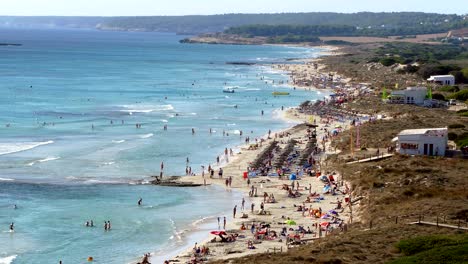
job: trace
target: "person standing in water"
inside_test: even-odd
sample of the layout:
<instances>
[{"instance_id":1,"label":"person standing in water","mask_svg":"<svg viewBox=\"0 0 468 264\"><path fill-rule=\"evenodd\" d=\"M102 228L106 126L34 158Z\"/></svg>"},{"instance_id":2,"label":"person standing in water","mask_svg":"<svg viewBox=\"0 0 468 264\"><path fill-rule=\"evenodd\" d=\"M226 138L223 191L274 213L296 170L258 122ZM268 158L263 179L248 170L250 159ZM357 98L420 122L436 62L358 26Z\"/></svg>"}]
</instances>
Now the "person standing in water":
<instances>
[{"instance_id":1,"label":"person standing in water","mask_svg":"<svg viewBox=\"0 0 468 264\"><path fill-rule=\"evenodd\" d=\"M139 198L138 202L138 206L141 206L142 204L142 198Z\"/></svg>"},{"instance_id":2,"label":"person standing in water","mask_svg":"<svg viewBox=\"0 0 468 264\"><path fill-rule=\"evenodd\" d=\"M10 232L14 232L14 224L13 221L10 225L9 230L10 228Z\"/></svg>"}]
</instances>

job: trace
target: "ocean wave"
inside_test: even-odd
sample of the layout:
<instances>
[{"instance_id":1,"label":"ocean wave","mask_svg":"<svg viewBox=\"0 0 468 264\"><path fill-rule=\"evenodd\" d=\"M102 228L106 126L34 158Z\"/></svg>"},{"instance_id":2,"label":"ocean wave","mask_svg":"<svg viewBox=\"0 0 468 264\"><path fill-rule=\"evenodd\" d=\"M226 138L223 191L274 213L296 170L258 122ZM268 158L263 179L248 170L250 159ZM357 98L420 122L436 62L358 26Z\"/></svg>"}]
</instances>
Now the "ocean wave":
<instances>
[{"instance_id":1,"label":"ocean wave","mask_svg":"<svg viewBox=\"0 0 468 264\"><path fill-rule=\"evenodd\" d=\"M195 227L204 222L208 220L216 219L218 217L216 216L208 216L206 217L201 217L200 219L196 220L192 223L192 226L196 226Z\"/></svg>"},{"instance_id":2,"label":"ocean wave","mask_svg":"<svg viewBox=\"0 0 468 264\"><path fill-rule=\"evenodd\" d=\"M54 141L45 141L43 142L32 142L12 143L0 143L0 155L4 155L23 151L29 150L37 147L54 143Z\"/></svg>"},{"instance_id":3,"label":"ocean wave","mask_svg":"<svg viewBox=\"0 0 468 264\"><path fill-rule=\"evenodd\" d=\"M121 107L125 108L119 111L123 112L128 113L131 115L134 113L148 113L162 111L170 111L175 109L172 105L168 104L169 105L124 105Z\"/></svg>"},{"instance_id":4,"label":"ocean wave","mask_svg":"<svg viewBox=\"0 0 468 264\"><path fill-rule=\"evenodd\" d=\"M233 134L240 135L240 130L232 130L228 132L231 134Z\"/></svg>"},{"instance_id":5,"label":"ocean wave","mask_svg":"<svg viewBox=\"0 0 468 264\"><path fill-rule=\"evenodd\" d=\"M112 140L112 143L118 144L123 143L126 141L124 140Z\"/></svg>"},{"instance_id":6,"label":"ocean wave","mask_svg":"<svg viewBox=\"0 0 468 264\"><path fill-rule=\"evenodd\" d=\"M0 264L9 264L13 263L14 259L18 256L16 255L11 255L13 256L3 257L5 258L0 258Z\"/></svg>"},{"instance_id":7,"label":"ocean wave","mask_svg":"<svg viewBox=\"0 0 468 264\"><path fill-rule=\"evenodd\" d=\"M262 89L258 88L249 88L245 89L245 91L259 91Z\"/></svg>"},{"instance_id":8,"label":"ocean wave","mask_svg":"<svg viewBox=\"0 0 468 264\"><path fill-rule=\"evenodd\" d=\"M14 181L14 179L6 178L0 178L0 181Z\"/></svg>"},{"instance_id":9,"label":"ocean wave","mask_svg":"<svg viewBox=\"0 0 468 264\"><path fill-rule=\"evenodd\" d=\"M162 119L161 122L166 123L168 123L168 120L164 119Z\"/></svg>"},{"instance_id":10,"label":"ocean wave","mask_svg":"<svg viewBox=\"0 0 468 264\"><path fill-rule=\"evenodd\" d=\"M124 181L112 180L103 180L93 179L83 180L84 185L85 184L125 184L128 183Z\"/></svg>"},{"instance_id":11,"label":"ocean wave","mask_svg":"<svg viewBox=\"0 0 468 264\"><path fill-rule=\"evenodd\" d=\"M140 135L139 138L144 139L149 138L154 136L154 134L152 133L148 133L150 134Z\"/></svg>"},{"instance_id":12,"label":"ocean wave","mask_svg":"<svg viewBox=\"0 0 468 264\"><path fill-rule=\"evenodd\" d=\"M234 123L228 123L227 126L236 126L238 124Z\"/></svg>"},{"instance_id":13,"label":"ocean wave","mask_svg":"<svg viewBox=\"0 0 468 264\"><path fill-rule=\"evenodd\" d=\"M170 238L171 240L175 238L177 238L177 241L182 241L182 233L183 235L184 231L178 231L175 221L171 218L169 218L169 220L171 224L173 234Z\"/></svg>"},{"instance_id":14,"label":"ocean wave","mask_svg":"<svg viewBox=\"0 0 468 264\"><path fill-rule=\"evenodd\" d=\"M46 158L35 161L28 163L28 166L32 166L37 163L42 163L46 162L60 159L60 157L55 157L51 156L53 157L46 157Z\"/></svg>"}]
</instances>

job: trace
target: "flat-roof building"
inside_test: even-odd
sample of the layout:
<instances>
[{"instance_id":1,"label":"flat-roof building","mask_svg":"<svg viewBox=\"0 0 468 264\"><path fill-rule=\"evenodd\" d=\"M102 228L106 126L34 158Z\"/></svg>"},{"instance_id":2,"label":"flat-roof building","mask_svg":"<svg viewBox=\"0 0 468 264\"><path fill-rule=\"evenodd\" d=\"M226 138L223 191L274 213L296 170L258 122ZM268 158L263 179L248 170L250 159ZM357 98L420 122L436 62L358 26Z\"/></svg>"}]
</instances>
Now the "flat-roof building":
<instances>
[{"instance_id":1,"label":"flat-roof building","mask_svg":"<svg viewBox=\"0 0 468 264\"><path fill-rule=\"evenodd\" d=\"M417 155L440 156L445 156L445 152L447 148L448 136L448 132L447 128L426 128L422 129L409 129L401 131L397 136L397 150L400 154Z\"/></svg>"},{"instance_id":2,"label":"flat-roof building","mask_svg":"<svg viewBox=\"0 0 468 264\"><path fill-rule=\"evenodd\" d=\"M434 76L429 76L431 77L426 80L428 81L436 83L443 85L455 85L455 77L452 75L436 75Z\"/></svg>"}]
</instances>

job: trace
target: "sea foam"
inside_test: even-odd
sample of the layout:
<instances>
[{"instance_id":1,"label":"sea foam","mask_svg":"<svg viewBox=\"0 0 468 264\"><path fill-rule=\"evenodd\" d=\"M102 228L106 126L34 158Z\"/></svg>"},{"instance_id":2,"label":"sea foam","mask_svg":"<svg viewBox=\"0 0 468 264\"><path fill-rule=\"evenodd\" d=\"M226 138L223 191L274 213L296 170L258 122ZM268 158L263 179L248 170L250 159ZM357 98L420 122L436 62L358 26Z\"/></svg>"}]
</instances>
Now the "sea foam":
<instances>
[{"instance_id":1,"label":"sea foam","mask_svg":"<svg viewBox=\"0 0 468 264\"><path fill-rule=\"evenodd\" d=\"M3 257L5 258L0 258L0 264L9 264L13 263L14 259L18 256L16 255L11 255L13 256Z\"/></svg>"},{"instance_id":2,"label":"sea foam","mask_svg":"<svg viewBox=\"0 0 468 264\"><path fill-rule=\"evenodd\" d=\"M4 155L23 151L29 150L37 147L54 143L54 141L46 141L44 142L29 142L13 143L15 142L9 143L0 143L0 155Z\"/></svg>"},{"instance_id":3,"label":"sea foam","mask_svg":"<svg viewBox=\"0 0 468 264\"><path fill-rule=\"evenodd\" d=\"M140 135L139 138L144 139L149 138L154 136L154 134L152 133L148 133L150 134Z\"/></svg>"},{"instance_id":4,"label":"sea foam","mask_svg":"<svg viewBox=\"0 0 468 264\"><path fill-rule=\"evenodd\" d=\"M30 163L28 163L28 166L32 166L37 163L42 163L46 162L60 159L60 157L45 157L47 158L36 160L38 161L34 161Z\"/></svg>"},{"instance_id":5,"label":"sea foam","mask_svg":"<svg viewBox=\"0 0 468 264\"><path fill-rule=\"evenodd\" d=\"M169 105L125 105L121 106L125 109L120 110L121 112L125 112L130 114L131 115L134 113L147 113L163 111L170 111L175 109L172 105L168 104Z\"/></svg>"}]
</instances>

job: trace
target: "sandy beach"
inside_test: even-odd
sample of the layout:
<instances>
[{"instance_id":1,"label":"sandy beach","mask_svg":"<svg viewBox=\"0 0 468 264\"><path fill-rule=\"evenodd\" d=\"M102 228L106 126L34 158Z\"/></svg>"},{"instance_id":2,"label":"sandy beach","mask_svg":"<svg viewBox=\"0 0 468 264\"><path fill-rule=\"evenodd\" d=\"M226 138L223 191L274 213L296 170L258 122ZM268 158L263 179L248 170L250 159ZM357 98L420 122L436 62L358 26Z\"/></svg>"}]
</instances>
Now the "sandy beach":
<instances>
[{"instance_id":1,"label":"sandy beach","mask_svg":"<svg viewBox=\"0 0 468 264\"><path fill-rule=\"evenodd\" d=\"M353 116L335 117L333 112L320 112L320 116L306 113L298 107L281 110L282 118L297 123L294 127L282 131L270 132L255 143L251 141L233 154L222 155L221 160L229 161L225 164L213 167L213 178L208 171L201 175L182 177L181 181L199 184L214 184L222 186L228 191L235 191L241 193L244 201L238 200L235 210L230 207L232 213L227 218L225 227L221 216L219 229L214 228L204 241L197 241L193 248L189 248L170 259L168 263L192 263L240 257L251 254L284 251L304 243L311 243L315 240L333 233L346 231L348 225L353 219L353 209L349 202L353 196L350 187L333 168L323 162L324 157L335 152L329 145L332 130L342 132L348 127ZM303 64L283 65L274 65L273 67L291 73L291 84L298 88L315 89L314 85L330 88L338 84L343 87L348 80L339 76L334 76L333 80L329 80L321 70L324 66L319 64L319 59L312 59ZM324 109L336 101L324 102L318 109ZM314 84L304 84L304 80L314 80ZM221 167L223 171L222 177L218 176ZM358 208L354 208L356 220L356 212Z\"/></svg>"}]
</instances>

